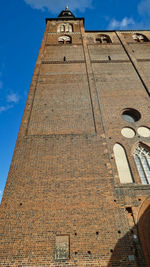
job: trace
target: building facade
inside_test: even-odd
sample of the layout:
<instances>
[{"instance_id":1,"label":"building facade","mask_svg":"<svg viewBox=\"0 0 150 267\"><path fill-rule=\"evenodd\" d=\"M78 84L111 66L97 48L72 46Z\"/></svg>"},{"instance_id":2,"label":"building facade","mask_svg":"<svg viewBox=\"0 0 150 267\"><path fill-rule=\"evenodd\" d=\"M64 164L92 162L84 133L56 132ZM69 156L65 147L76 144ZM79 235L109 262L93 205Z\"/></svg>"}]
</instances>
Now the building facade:
<instances>
[{"instance_id":1,"label":"building facade","mask_svg":"<svg viewBox=\"0 0 150 267\"><path fill-rule=\"evenodd\" d=\"M46 28L39 53L17 141L0 209L0 266L14 267L31 266L91 266L95 267L106 266L150 266L150 162L150 104L149 100L150 90L150 31L84 31L84 18L75 18L71 11L67 8L55 19L46 19Z\"/></svg>"}]
</instances>

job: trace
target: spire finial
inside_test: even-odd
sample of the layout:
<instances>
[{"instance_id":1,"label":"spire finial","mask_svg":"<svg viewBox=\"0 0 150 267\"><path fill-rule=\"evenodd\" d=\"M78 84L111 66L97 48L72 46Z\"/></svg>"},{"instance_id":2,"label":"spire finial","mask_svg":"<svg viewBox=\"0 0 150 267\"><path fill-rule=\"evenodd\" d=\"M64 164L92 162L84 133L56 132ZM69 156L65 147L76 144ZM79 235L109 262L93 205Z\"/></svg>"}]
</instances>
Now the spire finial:
<instances>
[{"instance_id":1,"label":"spire finial","mask_svg":"<svg viewBox=\"0 0 150 267\"><path fill-rule=\"evenodd\" d=\"M67 4L65 8L66 11L70 9L69 8Z\"/></svg>"}]
</instances>

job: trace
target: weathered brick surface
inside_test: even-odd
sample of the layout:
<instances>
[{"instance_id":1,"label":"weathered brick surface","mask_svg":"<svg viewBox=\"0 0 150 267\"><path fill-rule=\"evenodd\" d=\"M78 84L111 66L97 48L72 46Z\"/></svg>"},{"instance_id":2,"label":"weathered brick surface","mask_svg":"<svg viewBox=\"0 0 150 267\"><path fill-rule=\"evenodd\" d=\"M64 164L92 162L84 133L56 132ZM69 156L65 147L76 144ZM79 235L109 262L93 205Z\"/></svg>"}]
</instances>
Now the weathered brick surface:
<instances>
[{"instance_id":1,"label":"weathered brick surface","mask_svg":"<svg viewBox=\"0 0 150 267\"><path fill-rule=\"evenodd\" d=\"M64 47L64 45L51 46L47 46L44 53L44 60L53 61L63 62L64 61L64 57L67 62L70 61L84 61L85 59L83 51L83 49L82 45L74 45L66 44L68 45Z\"/></svg>"},{"instance_id":2,"label":"weathered brick surface","mask_svg":"<svg viewBox=\"0 0 150 267\"><path fill-rule=\"evenodd\" d=\"M0 209L0 266L27 266L87 266L91 267L106 266L146 266L138 235L138 221L142 218L144 211L140 213L143 201L150 195L150 186L141 184L133 156L133 147L140 141L150 145L150 139L139 137L137 133L133 139L127 139L121 135L121 129L126 126L132 127L136 132L138 127L142 125L149 126L149 96L138 74L138 59L148 59L149 43L143 45L144 52L142 57L142 44L132 45L131 33L124 33L118 38L115 32L108 33L112 39L112 43L104 45L95 43L95 38L100 32L84 33L82 21L70 21L73 25L72 44L61 45L56 41L61 34L56 33L59 22L53 20L48 22L35 69L27 102L12 161L3 198ZM126 150L135 183L131 184L120 184L113 153L113 147L116 142L122 144ZM131 124L124 121L121 116L122 109L130 107L138 109L142 116L140 121ZM56 250L62 247L63 239L66 247L69 241L69 259L59 260L56 256ZM124 46L119 40L125 36L128 45L136 51L134 57L130 56L131 50L127 53ZM149 75L146 67L149 62L139 62L147 80ZM140 234L143 226L141 222ZM107 58L111 55L111 60ZM137 61L137 66L133 64Z\"/></svg>"},{"instance_id":3,"label":"weathered brick surface","mask_svg":"<svg viewBox=\"0 0 150 267\"><path fill-rule=\"evenodd\" d=\"M54 34L48 34L47 39L47 44L46 42L47 47L49 45L58 45L58 39L59 37L64 35L64 34L59 34L61 33L57 34L56 33ZM80 33L76 33L78 34L71 34L72 43L75 45L81 45L82 43L82 37ZM70 34L66 34L65 35L69 35Z\"/></svg>"},{"instance_id":4,"label":"weathered brick surface","mask_svg":"<svg viewBox=\"0 0 150 267\"><path fill-rule=\"evenodd\" d=\"M144 71L145 76L150 84L150 78L149 71L150 65L150 61L146 61L144 62L139 62L139 64L142 68ZM149 48L150 50L150 47Z\"/></svg>"},{"instance_id":5,"label":"weathered brick surface","mask_svg":"<svg viewBox=\"0 0 150 267\"><path fill-rule=\"evenodd\" d=\"M46 134L77 133L87 133L94 132L93 117L91 107L88 84L87 80L85 64L61 64L61 61L60 64L43 64L40 71L39 80L46 79L43 87L39 81L36 91L29 125L28 134ZM50 81L45 78L49 77ZM68 80L68 78L68 72L70 76ZM61 83L62 79L64 81Z\"/></svg>"},{"instance_id":6,"label":"weathered brick surface","mask_svg":"<svg viewBox=\"0 0 150 267\"><path fill-rule=\"evenodd\" d=\"M115 44L117 45L111 45L105 44L107 45L102 44L100 45L90 45L88 46L90 54L91 62L92 60L97 61L102 60L109 61L108 55L109 56L111 60L125 60L129 61L129 59L127 55L125 54L124 50L121 45Z\"/></svg>"}]
</instances>

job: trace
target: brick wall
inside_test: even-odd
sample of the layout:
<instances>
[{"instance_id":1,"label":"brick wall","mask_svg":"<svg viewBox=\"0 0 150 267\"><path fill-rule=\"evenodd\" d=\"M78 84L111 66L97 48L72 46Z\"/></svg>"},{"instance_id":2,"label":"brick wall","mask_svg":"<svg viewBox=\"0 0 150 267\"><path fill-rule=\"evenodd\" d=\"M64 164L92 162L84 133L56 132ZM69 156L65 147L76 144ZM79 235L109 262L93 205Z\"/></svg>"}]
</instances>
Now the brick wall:
<instances>
[{"instance_id":1,"label":"brick wall","mask_svg":"<svg viewBox=\"0 0 150 267\"><path fill-rule=\"evenodd\" d=\"M143 202L150 195L150 185L142 186L132 153L133 146L140 141L149 144L150 138L142 138L136 134L134 138L128 139L121 135L121 129L126 126L131 127L131 124L124 121L121 116L122 109L131 107L139 110L142 116L140 121L132 124L132 128L136 131L138 127L142 125L149 126L149 99L147 83L150 75L145 67L148 61L140 63L138 59L147 60L150 44L134 44L132 44L129 32L127 41L124 37L126 33L105 32L111 37L112 43L106 44L96 44L94 37L101 33L84 32L82 20L76 21L70 21L74 27L74 31L70 34L72 38L72 44L60 45L57 40L60 35L56 33L59 21L48 21L38 58L15 149L0 210L0 266L79 266L146 266L138 235L138 213ZM120 184L113 153L113 147L116 142L122 144L126 150L135 183L131 184ZM131 49L137 50L137 55L133 55ZM143 57L141 51L142 45L144 50Z\"/></svg>"}]
</instances>

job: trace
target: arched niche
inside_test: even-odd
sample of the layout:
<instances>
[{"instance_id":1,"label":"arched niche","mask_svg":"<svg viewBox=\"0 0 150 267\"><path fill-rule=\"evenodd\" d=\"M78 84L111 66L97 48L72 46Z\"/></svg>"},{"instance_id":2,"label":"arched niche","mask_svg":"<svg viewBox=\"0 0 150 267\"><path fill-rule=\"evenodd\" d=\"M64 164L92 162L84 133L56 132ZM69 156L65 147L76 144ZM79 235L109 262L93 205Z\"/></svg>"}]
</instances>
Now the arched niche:
<instances>
[{"instance_id":1,"label":"arched niche","mask_svg":"<svg viewBox=\"0 0 150 267\"><path fill-rule=\"evenodd\" d=\"M72 43L72 40L70 36L64 35L65 36L61 36L58 38L58 42L61 44L68 44Z\"/></svg>"},{"instance_id":2,"label":"arched niche","mask_svg":"<svg viewBox=\"0 0 150 267\"><path fill-rule=\"evenodd\" d=\"M68 23L62 23L58 25L57 29L57 33L64 33L62 32L66 33L70 33L73 32L73 28L72 24Z\"/></svg>"},{"instance_id":3,"label":"arched niche","mask_svg":"<svg viewBox=\"0 0 150 267\"><path fill-rule=\"evenodd\" d=\"M113 148L114 156L115 156L115 160L118 172L119 180L120 178L120 183L133 183L133 181L129 165L125 150L124 149L121 144L116 143Z\"/></svg>"},{"instance_id":4,"label":"arched niche","mask_svg":"<svg viewBox=\"0 0 150 267\"><path fill-rule=\"evenodd\" d=\"M102 44L107 43L112 43L111 39L110 39L109 35L104 34L100 34L96 36L96 43L104 43Z\"/></svg>"},{"instance_id":5,"label":"arched niche","mask_svg":"<svg viewBox=\"0 0 150 267\"><path fill-rule=\"evenodd\" d=\"M138 228L138 231L142 247L145 258L148 267L149 265L150 267L150 195L143 203L139 211L137 224Z\"/></svg>"},{"instance_id":6,"label":"arched niche","mask_svg":"<svg viewBox=\"0 0 150 267\"><path fill-rule=\"evenodd\" d=\"M138 33L134 33L132 36L133 40L137 42L148 42L149 40L144 34Z\"/></svg>"}]
</instances>

